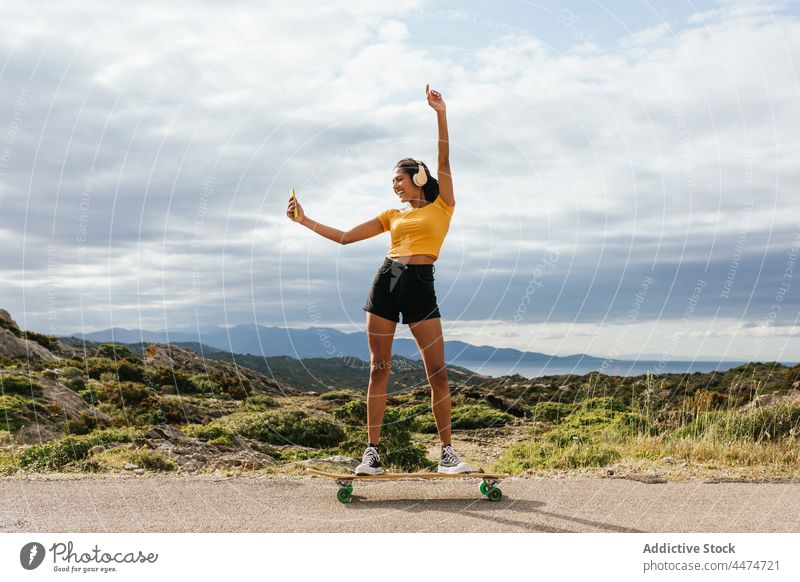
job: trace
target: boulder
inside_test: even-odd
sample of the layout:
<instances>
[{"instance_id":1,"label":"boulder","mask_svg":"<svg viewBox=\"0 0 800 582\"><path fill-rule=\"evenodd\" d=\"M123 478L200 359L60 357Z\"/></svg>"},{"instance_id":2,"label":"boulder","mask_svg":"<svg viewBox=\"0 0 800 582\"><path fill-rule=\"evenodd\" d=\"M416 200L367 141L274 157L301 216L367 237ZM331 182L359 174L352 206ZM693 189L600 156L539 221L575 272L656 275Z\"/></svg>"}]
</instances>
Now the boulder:
<instances>
[{"instance_id":1,"label":"boulder","mask_svg":"<svg viewBox=\"0 0 800 582\"><path fill-rule=\"evenodd\" d=\"M59 359L58 357L39 344L33 341L16 337L12 332L5 328L0 328L0 356L23 357L37 357L49 361L54 361Z\"/></svg>"},{"instance_id":2,"label":"boulder","mask_svg":"<svg viewBox=\"0 0 800 582\"><path fill-rule=\"evenodd\" d=\"M0 324L6 324L13 327L19 329L17 324L10 315L8 311L0 308Z\"/></svg>"},{"instance_id":3,"label":"boulder","mask_svg":"<svg viewBox=\"0 0 800 582\"><path fill-rule=\"evenodd\" d=\"M177 443L188 440L187 438L182 432L171 426L167 425L157 425L150 430L147 435L148 438L156 440L165 440L171 443Z\"/></svg>"}]
</instances>

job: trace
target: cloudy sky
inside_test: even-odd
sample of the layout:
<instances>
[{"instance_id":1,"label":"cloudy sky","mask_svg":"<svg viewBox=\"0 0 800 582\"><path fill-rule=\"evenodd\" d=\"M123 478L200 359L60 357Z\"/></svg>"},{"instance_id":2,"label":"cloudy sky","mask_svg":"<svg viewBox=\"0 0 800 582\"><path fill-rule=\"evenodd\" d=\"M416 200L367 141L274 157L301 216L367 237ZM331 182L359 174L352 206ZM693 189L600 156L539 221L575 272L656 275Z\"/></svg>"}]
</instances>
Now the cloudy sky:
<instances>
[{"instance_id":1,"label":"cloudy sky","mask_svg":"<svg viewBox=\"0 0 800 582\"><path fill-rule=\"evenodd\" d=\"M310 218L346 230L397 204L391 186L392 165L407 155L435 162L436 118L423 97L426 82L440 91L447 102L457 209L435 270L446 338L564 355L578 352L616 357L635 353L799 361L800 265L800 141L800 10L797 3L706 1L510 1L490 6L480 2L204 2L136 3L96 0L10 3L0 24L0 303L24 328L60 335L117 327L173 330L245 323L364 330L364 297L389 245L388 234L341 247L286 219L285 204L292 184Z\"/></svg>"}]
</instances>

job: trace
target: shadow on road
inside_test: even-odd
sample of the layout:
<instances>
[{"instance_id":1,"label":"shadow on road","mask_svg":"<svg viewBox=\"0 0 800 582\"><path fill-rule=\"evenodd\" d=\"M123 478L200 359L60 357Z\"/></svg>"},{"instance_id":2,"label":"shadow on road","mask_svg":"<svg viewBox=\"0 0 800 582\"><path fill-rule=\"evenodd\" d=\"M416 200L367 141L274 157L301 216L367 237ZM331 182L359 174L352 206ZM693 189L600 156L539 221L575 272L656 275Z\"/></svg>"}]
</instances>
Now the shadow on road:
<instances>
[{"instance_id":1,"label":"shadow on road","mask_svg":"<svg viewBox=\"0 0 800 582\"><path fill-rule=\"evenodd\" d=\"M438 513L449 515L457 514L471 519L488 521L495 525L499 524L529 532L554 533L565 533L584 532L588 529L598 530L602 532L631 533L643 533L643 530L635 529L543 510L547 503L538 501L514 500L505 496L500 502L492 502L487 499L444 498L428 499L376 499L354 494L347 506L347 511L357 512L363 510L385 509L417 514ZM574 528L553 526L540 522L558 520L582 526Z\"/></svg>"}]
</instances>

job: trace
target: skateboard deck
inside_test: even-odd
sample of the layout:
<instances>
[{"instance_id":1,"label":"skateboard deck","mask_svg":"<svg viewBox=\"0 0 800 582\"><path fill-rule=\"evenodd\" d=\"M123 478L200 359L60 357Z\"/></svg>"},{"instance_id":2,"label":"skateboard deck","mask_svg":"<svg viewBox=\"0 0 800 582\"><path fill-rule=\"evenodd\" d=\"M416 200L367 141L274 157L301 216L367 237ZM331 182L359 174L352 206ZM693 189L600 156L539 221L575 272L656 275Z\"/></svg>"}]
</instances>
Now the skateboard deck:
<instances>
[{"instance_id":1,"label":"skateboard deck","mask_svg":"<svg viewBox=\"0 0 800 582\"><path fill-rule=\"evenodd\" d=\"M479 491L491 501L499 501L502 497L502 492L498 485L501 479L509 477L511 475L496 473L486 473L481 470L467 473L452 474L427 472L407 473L386 473L378 475L367 475L339 474L320 471L315 469L307 468L308 473L334 479L340 487L336 498L343 503L348 503L352 495L354 480L392 480L417 479L478 478L482 480Z\"/></svg>"}]
</instances>

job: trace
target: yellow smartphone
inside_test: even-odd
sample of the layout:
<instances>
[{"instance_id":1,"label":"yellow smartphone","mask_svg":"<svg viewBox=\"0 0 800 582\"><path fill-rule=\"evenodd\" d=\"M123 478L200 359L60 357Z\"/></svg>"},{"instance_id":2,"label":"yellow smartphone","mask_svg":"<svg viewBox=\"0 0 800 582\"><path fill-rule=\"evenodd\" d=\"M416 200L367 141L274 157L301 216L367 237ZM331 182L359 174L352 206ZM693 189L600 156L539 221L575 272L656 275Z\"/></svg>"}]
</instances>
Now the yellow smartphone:
<instances>
[{"instance_id":1,"label":"yellow smartphone","mask_svg":"<svg viewBox=\"0 0 800 582\"><path fill-rule=\"evenodd\" d=\"M293 219L297 221L298 215L298 213L296 205L293 212ZM293 186L291 189L291 196L296 202L295 190Z\"/></svg>"}]
</instances>

